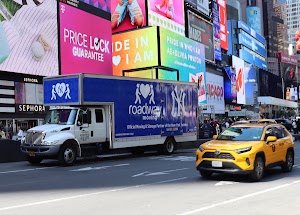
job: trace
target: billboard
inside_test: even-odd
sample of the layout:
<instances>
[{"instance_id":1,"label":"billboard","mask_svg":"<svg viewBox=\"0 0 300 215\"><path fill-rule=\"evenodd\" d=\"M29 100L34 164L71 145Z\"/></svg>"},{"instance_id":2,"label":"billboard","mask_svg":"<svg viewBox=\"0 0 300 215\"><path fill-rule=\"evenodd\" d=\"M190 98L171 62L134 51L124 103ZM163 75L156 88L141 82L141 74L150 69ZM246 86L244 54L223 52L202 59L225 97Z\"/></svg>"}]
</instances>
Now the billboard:
<instances>
[{"instance_id":1,"label":"billboard","mask_svg":"<svg viewBox=\"0 0 300 215\"><path fill-rule=\"evenodd\" d=\"M267 64L264 57L261 56L257 54L249 49L245 47L242 47L242 49L239 49L239 54L240 58L248 62L249 63L254 65L262 69L267 70Z\"/></svg>"},{"instance_id":2,"label":"billboard","mask_svg":"<svg viewBox=\"0 0 300 215\"><path fill-rule=\"evenodd\" d=\"M266 45L266 41L264 37L260 34L255 31L245 23L242 21L238 21L238 28L242 29L243 30L249 34L253 37L257 39L259 41L264 45Z\"/></svg>"},{"instance_id":3,"label":"billboard","mask_svg":"<svg viewBox=\"0 0 300 215\"><path fill-rule=\"evenodd\" d=\"M300 30L297 30L296 33L296 50L297 54L300 54Z\"/></svg>"},{"instance_id":4,"label":"billboard","mask_svg":"<svg viewBox=\"0 0 300 215\"><path fill-rule=\"evenodd\" d=\"M222 60L221 49L220 29L220 21L219 10L219 6L216 0L213 0L212 3L212 11L213 23L213 27L214 49L214 55L215 59L220 61Z\"/></svg>"},{"instance_id":5,"label":"billboard","mask_svg":"<svg viewBox=\"0 0 300 215\"><path fill-rule=\"evenodd\" d=\"M214 53L213 32L213 28L212 24L206 21L190 11L188 11L188 37L198 42L203 44L205 48L205 59L210 61L214 61Z\"/></svg>"},{"instance_id":6,"label":"billboard","mask_svg":"<svg viewBox=\"0 0 300 215\"><path fill-rule=\"evenodd\" d=\"M113 55L112 59L113 67L113 75L122 76L123 70L130 70L139 68L152 67L158 65L158 52L157 31L157 27L151 27L122 33L113 35L112 40L112 49Z\"/></svg>"},{"instance_id":7,"label":"billboard","mask_svg":"<svg viewBox=\"0 0 300 215\"><path fill-rule=\"evenodd\" d=\"M109 13L111 12L111 5L113 4L114 0L80 0L80 2L83 2L92 6L98 9L104 10L105 11Z\"/></svg>"},{"instance_id":8,"label":"billboard","mask_svg":"<svg viewBox=\"0 0 300 215\"><path fill-rule=\"evenodd\" d=\"M261 27L261 20L262 20L260 8L256 6L246 7L246 15L247 23L251 29L252 28L255 31L260 34L262 34Z\"/></svg>"},{"instance_id":9,"label":"billboard","mask_svg":"<svg viewBox=\"0 0 300 215\"><path fill-rule=\"evenodd\" d=\"M236 81L237 99L237 104L246 104L245 84L244 63L245 65L244 60L243 60L235 56L232 56L232 67L236 69Z\"/></svg>"},{"instance_id":10,"label":"billboard","mask_svg":"<svg viewBox=\"0 0 300 215\"><path fill-rule=\"evenodd\" d=\"M118 3L121 1L115 0L110 0L111 4L112 14L111 18L112 24L112 32L114 33L123 31L127 30L136 29L136 28L146 26L146 1L144 0L136 0L129 4L129 1L125 1L124 0L122 4Z\"/></svg>"},{"instance_id":11,"label":"billboard","mask_svg":"<svg viewBox=\"0 0 300 215\"><path fill-rule=\"evenodd\" d=\"M298 60L297 56L293 55L289 55L284 53L279 53L277 54L278 60L281 63L296 65L298 65Z\"/></svg>"},{"instance_id":12,"label":"billboard","mask_svg":"<svg viewBox=\"0 0 300 215\"><path fill-rule=\"evenodd\" d=\"M242 29L238 35L239 44L246 46L246 47L262 56L265 58L267 57L267 53L266 48L262 43L258 41L247 33L244 31Z\"/></svg>"},{"instance_id":13,"label":"billboard","mask_svg":"<svg viewBox=\"0 0 300 215\"><path fill-rule=\"evenodd\" d=\"M1 8L0 19L0 70L5 71L44 76L53 76L59 74L58 63L58 46L57 23L57 4L56 0L49 0L39 1L41 4L26 4L21 1L8 0L3 2L5 6Z\"/></svg>"},{"instance_id":14,"label":"billboard","mask_svg":"<svg viewBox=\"0 0 300 215\"><path fill-rule=\"evenodd\" d=\"M227 27L227 23L226 6L226 0L217 0L219 7L220 26L220 32L221 46L223 49L228 50L228 40Z\"/></svg>"},{"instance_id":15,"label":"billboard","mask_svg":"<svg viewBox=\"0 0 300 215\"><path fill-rule=\"evenodd\" d=\"M236 82L236 69L233 67L225 67L224 88L224 98L227 104L228 103L232 103L236 104L237 103L237 99Z\"/></svg>"},{"instance_id":16,"label":"billboard","mask_svg":"<svg viewBox=\"0 0 300 215\"><path fill-rule=\"evenodd\" d=\"M207 103L208 109L207 111L203 111L203 113L210 112L208 113L212 113L212 110L209 110L211 106L213 106L215 115L216 114L224 114L225 112L224 90L224 78L221 76L210 73L206 73L206 85Z\"/></svg>"},{"instance_id":17,"label":"billboard","mask_svg":"<svg viewBox=\"0 0 300 215\"><path fill-rule=\"evenodd\" d=\"M257 87L256 69L253 65L248 65L246 66L245 67L244 73L245 77L245 85L246 103L247 105L251 105L255 104L255 100L254 100L256 96L255 95L256 90L257 92L256 85Z\"/></svg>"},{"instance_id":18,"label":"billboard","mask_svg":"<svg viewBox=\"0 0 300 215\"><path fill-rule=\"evenodd\" d=\"M209 15L209 4L208 0L197 0L197 10L202 12L207 15Z\"/></svg>"},{"instance_id":19,"label":"billboard","mask_svg":"<svg viewBox=\"0 0 300 215\"><path fill-rule=\"evenodd\" d=\"M172 4L168 6L166 3L168 1L162 0L149 0L148 3L148 24L154 26L160 26L184 36L185 35L184 12L184 0L180 0L172 1Z\"/></svg>"},{"instance_id":20,"label":"billboard","mask_svg":"<svg viewBox=\"0 0 300 215\"><path fill-rule=\"evenodd\" d=\"M101 15L101 10L98 10L98 14L92 14L79 9L60 2L59 4L60 12L60 51L61 73L62 75L69 74L83 73L112 75L112 65L111 42L112 33L110 20L104 19Z\"/></svg>"}]
</instances>

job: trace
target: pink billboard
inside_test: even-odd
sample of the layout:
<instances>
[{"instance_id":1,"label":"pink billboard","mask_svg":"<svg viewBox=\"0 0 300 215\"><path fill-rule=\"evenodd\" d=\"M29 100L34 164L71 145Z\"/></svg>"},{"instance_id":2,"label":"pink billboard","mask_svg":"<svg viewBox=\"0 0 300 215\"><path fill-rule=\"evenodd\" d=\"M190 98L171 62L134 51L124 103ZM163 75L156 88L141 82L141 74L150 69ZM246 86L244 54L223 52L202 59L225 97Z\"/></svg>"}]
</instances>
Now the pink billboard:
<instances>
[{"instance_id":1,"label":"pink billboard","mask_svg":"<svg viewBox=\"0 0 300 215\"><path fill-rule=\"evenodd\" d=\"M111 9L112 9L111 13L112 27L113 33L134 29L141 27L146 26L146 16L147 18L146 9L146 1L144 0L121 1L117 0L111 0Z\"/></svg>"},{"instance_id":2,"label":"pink billboard","mask_svg":"<svg viewBox=\"0 0 300 215\"><path fill-rule=\"evenodd\" d=\"M60 13L60 51L61 75L70 74L86 73L93 74L99 74L112 75L112 61L111 46L112 34L111 23L110 21L95 15L86 12L63 3L59 3Z\"/></svg>"}]
</instances>

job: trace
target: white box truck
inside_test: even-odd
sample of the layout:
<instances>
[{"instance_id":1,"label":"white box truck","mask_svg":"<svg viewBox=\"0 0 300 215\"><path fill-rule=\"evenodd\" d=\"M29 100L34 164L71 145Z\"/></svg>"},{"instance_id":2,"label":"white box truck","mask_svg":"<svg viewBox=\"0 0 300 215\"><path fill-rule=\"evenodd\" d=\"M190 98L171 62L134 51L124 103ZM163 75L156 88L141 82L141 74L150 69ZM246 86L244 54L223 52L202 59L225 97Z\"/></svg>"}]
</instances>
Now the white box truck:
<instances>
[{"instance_id":1,"label":"white box truck","mask_svg":"<svg viewBox=\"0 0 300 215\"><path fill-rule=\"evenodd\" d=\"M43 125L32 128L28 130L24 141L21 145L21 151L27 155L27 160L33 164L39 163L44 159L58 159L62 165L72 165L80 157L87 157L115 149L130 148L133 154L143 153L147 146L156 147L162 154L170 154L175 151L177 142L197 141L197 85L193 83L147 79L132 78L98 75L79 74L73 75L44 78L44 106L50 106Z\"/></svg>"}]
</instances>

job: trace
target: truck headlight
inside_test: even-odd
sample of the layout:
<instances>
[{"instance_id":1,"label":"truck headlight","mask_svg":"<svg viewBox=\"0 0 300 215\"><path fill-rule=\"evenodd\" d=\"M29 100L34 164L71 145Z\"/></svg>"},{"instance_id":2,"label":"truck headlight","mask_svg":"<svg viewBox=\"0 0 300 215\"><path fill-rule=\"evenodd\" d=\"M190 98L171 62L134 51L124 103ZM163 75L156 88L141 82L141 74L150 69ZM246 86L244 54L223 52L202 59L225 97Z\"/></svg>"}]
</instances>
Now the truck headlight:
<instances>
[{"instance_id":1,"label":"truck headlight","mask_svg":"<svg viewBox=\"0 0 300 215\"><path fill-rule=\"evenodd\" d=\"M55 140L51 141L42 141L42 145L55 145L58 141L59 140Z\"/></svg>"},{"instance_id":2,"label":"truck headlight","mask_svg":"<svg viewBox=\"0 0 300 215\"><path fill-rule=\"evenodd\" d=\"M251 150L253 148L250 146L248 147L247 147L239 149L233 150L238 154L239 154L247 152Z\"/></svg>"}]
</instances>

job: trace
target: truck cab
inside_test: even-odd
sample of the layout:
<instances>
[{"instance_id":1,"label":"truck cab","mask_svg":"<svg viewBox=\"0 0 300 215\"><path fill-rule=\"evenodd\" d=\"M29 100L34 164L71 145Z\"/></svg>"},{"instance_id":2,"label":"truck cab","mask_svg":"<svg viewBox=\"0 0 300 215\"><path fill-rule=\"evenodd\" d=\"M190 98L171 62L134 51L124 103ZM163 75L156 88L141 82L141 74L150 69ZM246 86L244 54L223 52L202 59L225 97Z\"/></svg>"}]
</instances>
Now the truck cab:
<instances>
[{"instance_id":1,"label":"truck cab","mask_svg":"<svg viewBox=\"0 0 300 215\"><path fill-rule=\"evenodd\" d=\"M64 165L71 165L76 159L76 157L80 157L85 153L96 154L100 144L101 145L108 142L108 134L106 108L100 106L98 107L67 107L50 109L45 118L45 123L46 124L29 129L21 148L22 152L27 155L27 160L31 163L39 163L45 158L57 158Z\"/></svg>"}]
</instances>

